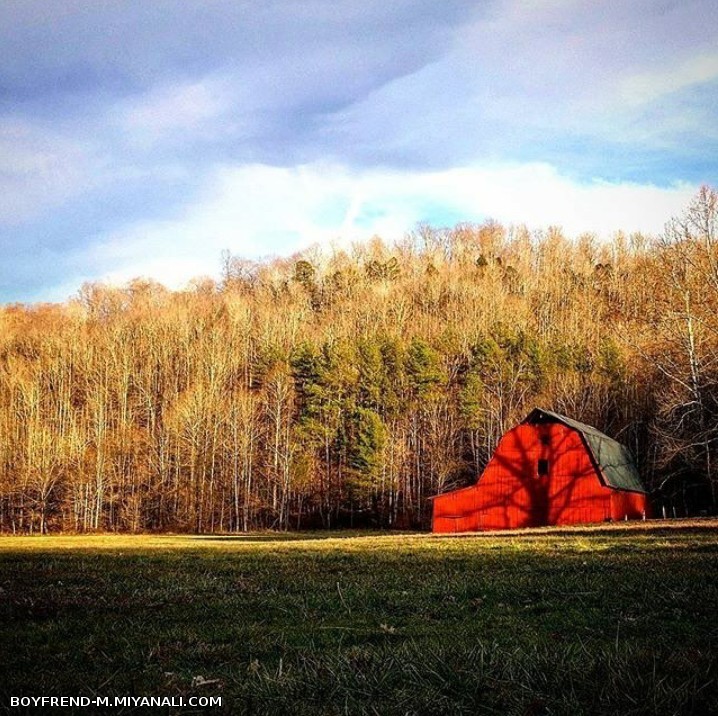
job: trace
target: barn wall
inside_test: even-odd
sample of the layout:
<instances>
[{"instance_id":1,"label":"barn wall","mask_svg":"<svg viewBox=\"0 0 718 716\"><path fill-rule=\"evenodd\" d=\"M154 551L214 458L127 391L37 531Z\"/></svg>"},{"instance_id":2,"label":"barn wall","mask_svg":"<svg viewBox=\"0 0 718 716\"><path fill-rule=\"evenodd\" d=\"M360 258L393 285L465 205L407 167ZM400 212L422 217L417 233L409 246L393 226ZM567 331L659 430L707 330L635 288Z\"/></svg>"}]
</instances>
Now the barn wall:
<instances>
[{"instance_id":1,"label":"barn wall","mask_svg":"<svg viewBox=\"0 0 718 716\"><path fill-rule=\"evenodd\" d=\"M650 517L650 506L645 494L621 491L612 491L611 500L611 518L617 521L626 519L641 519Z\"/></svg>"},{"instance_id":2,"label":"barn wall","mask_svg":"<svg viewBox=\"0 0 718 716\"><path fill-rule=\"evenodd\" d=\"M603 485L582 436L574 430L560 424L552 424L552 449L556 450L555 467L551 474L550 496L550 508L547 524L558 525L603 522L611 517L611 496L613 490Z\"/></svg>"},{"instance_id":3,"label":"barn wall","mask_svg":"<svg viewBox=\"0 0 718 716\"><path fill-rule=\"evenodd\" d=\"M542 523L542 519L538 514L543 497L542 488L535 474L540 445L535 427L527 425L519 425L504 435L480 479L477 488L477 506L480 511L480 529L499 529L535 526Z\"/></svg>"},{"instance_id":4,"label":"barn wall","mask_svg":"<svg viewBox=\"0 0 718 716\"><path fill-rule=\"evenodd\" d=\"M433 511L432 526L433 532L442 533L449 533L475 531L480 530L476 496L477 492L477 485L443 494L433 499Z\"/></svg>"},{"instance_id":5,"label":"barn wall","mask_svg":"<svg viewBox=\"0 0 718 716\"><path fill-rule=\"evenodd\" d=\"M480 525L481 529L495 529L594 522L599 522L610 517L610 491L601 484L581 437L576 431L558 423L519 425L504 436L478 484L477 508L481 510ZM544 476L539 474L539 461L545 461L548 471Z\"/></svg>"}]
</instances>

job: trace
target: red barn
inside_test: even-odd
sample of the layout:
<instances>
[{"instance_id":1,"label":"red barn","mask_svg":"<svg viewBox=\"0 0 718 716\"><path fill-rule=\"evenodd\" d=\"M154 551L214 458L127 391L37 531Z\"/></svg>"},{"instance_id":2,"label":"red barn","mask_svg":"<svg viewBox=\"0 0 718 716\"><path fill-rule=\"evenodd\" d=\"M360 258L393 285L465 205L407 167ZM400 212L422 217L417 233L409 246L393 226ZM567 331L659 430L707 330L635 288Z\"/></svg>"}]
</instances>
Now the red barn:
<instances>
[{"instance_id":1,"label":"red barn","mask_svg":"<svg viewBox=\"0 0 718 716\"><path fill-rule=\"evenodd\" d=\"M547 410L534 409L524 421L503 436L486 468L475 485L433 497L433 532L445 533L596 522L644 518L648 510L647 496L629 452L625 447L594 428Z\"/></svg>"}]
</instances>

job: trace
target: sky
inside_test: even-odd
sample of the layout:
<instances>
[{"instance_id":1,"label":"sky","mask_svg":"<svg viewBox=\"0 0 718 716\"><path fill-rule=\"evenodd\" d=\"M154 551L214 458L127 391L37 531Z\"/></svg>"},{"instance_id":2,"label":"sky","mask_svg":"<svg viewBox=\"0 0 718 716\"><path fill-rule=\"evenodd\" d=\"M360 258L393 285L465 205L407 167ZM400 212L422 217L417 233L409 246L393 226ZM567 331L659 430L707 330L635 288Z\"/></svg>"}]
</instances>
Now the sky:
<instances>
[{"instance_id":1,"label":"sky","mask_svg":"<svg viewBox=\"0 0 718 716\"><path fill-rule=\"evenodd\" d=\"M424 222L439 227L491 219L536 230L560 225L570 237L589 231L604 239L618 230L659 234L668 218L681 213L701 184L718 185L718 4L713 0L392 0L1 0L0 21L0 302L63 301L89 280L120 284L144 276L179 289L195 276L218 277L223 249L242 257L288 256L311 245L348 244L378 235L391 243Z\"/></svg>"}]
</instances>

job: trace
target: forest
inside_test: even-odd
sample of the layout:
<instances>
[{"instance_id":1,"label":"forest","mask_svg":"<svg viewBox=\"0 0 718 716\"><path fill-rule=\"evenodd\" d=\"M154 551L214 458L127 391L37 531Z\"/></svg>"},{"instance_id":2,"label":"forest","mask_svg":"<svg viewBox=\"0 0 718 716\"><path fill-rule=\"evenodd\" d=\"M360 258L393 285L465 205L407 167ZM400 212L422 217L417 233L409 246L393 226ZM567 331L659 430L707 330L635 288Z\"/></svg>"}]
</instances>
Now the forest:
<instances>
[{"instance_id":1,"label":"forest","mask_svg":"<svg viewBox=\"0 0 718 716\"><path fill-rule=\"evenodd\" d=\"M315 247L293 257L251 261L225 252L220 281L200 278L180 292L141 277L122 287L86 283L67 303L0 306L0 531L24 533L111 531L221 532L346 527L427 528L432 495L474 482L502 434L537 405L594 425L631 448L657 516L714 514L718 497L718 194L703 186L682 215L670 220L661 236L616 233L608 242L589 234L569 239L558 226L535 232L491 222L442 228L422 225L392 245L378 237L353 246Z\"/></svg>"}]
</instances>

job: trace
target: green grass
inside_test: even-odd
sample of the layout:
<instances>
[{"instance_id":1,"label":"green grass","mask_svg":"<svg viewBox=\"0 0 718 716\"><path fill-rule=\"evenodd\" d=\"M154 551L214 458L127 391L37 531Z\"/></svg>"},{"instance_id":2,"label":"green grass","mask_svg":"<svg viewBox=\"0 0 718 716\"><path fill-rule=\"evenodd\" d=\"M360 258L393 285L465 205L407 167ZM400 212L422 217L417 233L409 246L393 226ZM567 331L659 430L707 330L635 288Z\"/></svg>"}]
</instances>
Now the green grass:
<instances>
[{"instance_id":1,"label":"green grass","mask_svg":"<svg viewBox=\"0 0 718 716\"><path fill-rule=\"evenodd\" d=\"M0 710L8 707L10 695L223 695L224 706L213 713L252 714L571 714L718 714L718 521L605 529L545 530L519 534L442 538L425 535L258 535L247 537L126 537L116 536L0 538ZM192 687L197 676L217 683ZM129 708L108 713L133 713Z\"/></svg>"}]
</instances>

